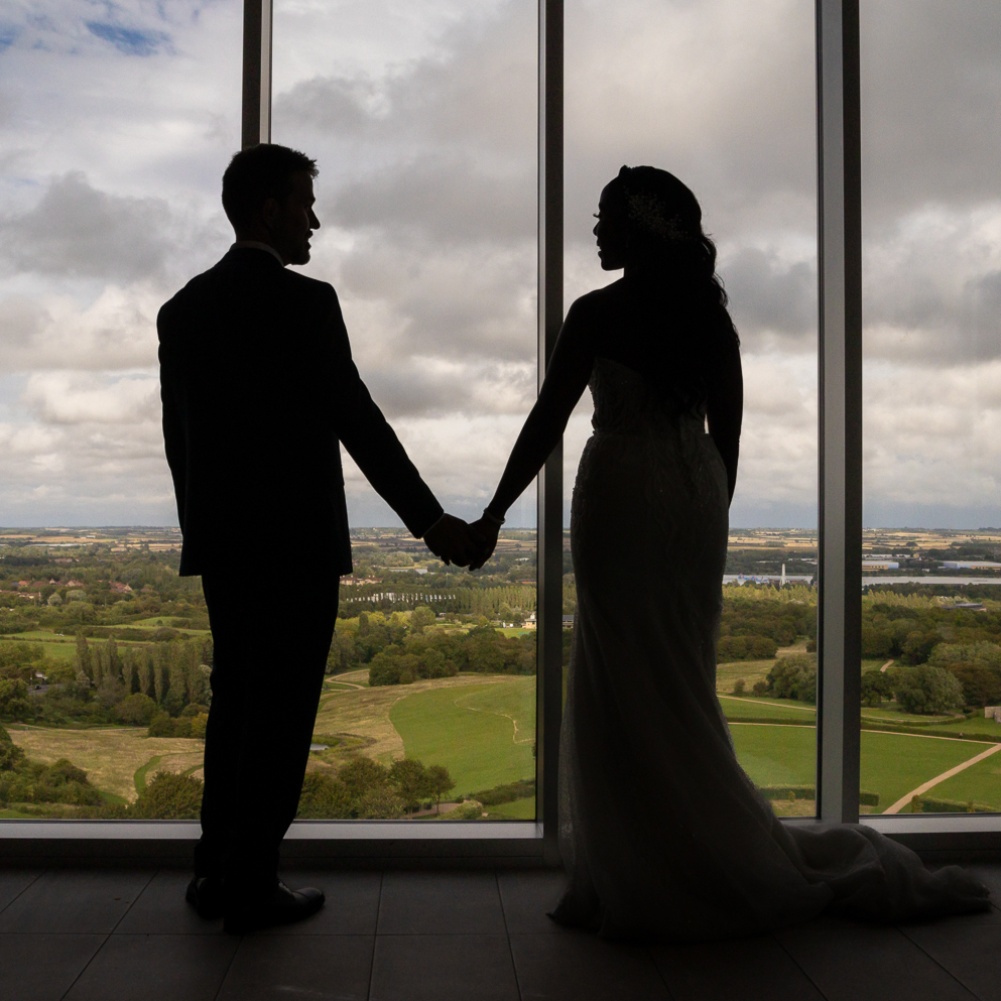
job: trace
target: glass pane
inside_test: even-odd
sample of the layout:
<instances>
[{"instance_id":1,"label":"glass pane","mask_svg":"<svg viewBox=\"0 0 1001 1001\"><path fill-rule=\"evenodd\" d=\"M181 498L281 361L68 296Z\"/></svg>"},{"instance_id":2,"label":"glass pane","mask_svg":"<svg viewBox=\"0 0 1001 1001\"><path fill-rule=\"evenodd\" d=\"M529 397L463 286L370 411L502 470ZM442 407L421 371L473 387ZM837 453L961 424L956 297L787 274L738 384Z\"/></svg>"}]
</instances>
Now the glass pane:
<instances>
[{"instance_id":1,"label":"glass pane","mask_svg":"<svg viewBox=\"0 0 1001 1001\"><path fill-rule=\"evenodd\" d=\"M0 297L4 324L0 377L0 567L0 817L197 816L206 692L207 624L198 580L177 578L178 529L80 526L176 526L176 511L161 438L155 319L160 304L223 253L232 238L217 196L221 172L239 143L240 9L236 4L122 2L98 5L78 0L6 4L0 30L1 145L4 151L0 214L4 220Z\"/></svg>"},{"instance_id":2,"label":"glass pane","mask_svg":"<svg viewBox=\"0 0 1001 1001\"><path fill-rule=\"evenodd\" d=\"M702 206L704 227L719 246L718 266L742 342L745 404L739 475L730 515L730 539L716 687L742 763L784 816L815 813L816 736L815 691L817 468L817 376L815 88L813 4L776 0L750 5L734 0L703 3L619 0L566 5L566 302L621 275L600 271L592 231L600 191L623 165L649 164L671 170L694 191ZM567 506L592 412L590 394L586 393L566 435ZM676 572L667 553L648 563L635 562L636 587L643 587L643 575ZM628 524L609 527L626 534Z\"/></svg>"},{"instance_id":3,"label":"glass pane","mask_svg":"<svg viewBox=\"0 0 1001 1001\"><path fill-rule=\"evenodd\" d=\"M994 755L1001 743L1001 549L1001 447L997 433L1001 407L1001 204L997 181L1001 150L1001 79L997 72L997 39L1001 30L1001 7L965 0L946 5L908 0L862 5L862 80L864 331L864 456L862 789L875 813L1001 811L1001 760Z\"/></svg>"},{"instance_id":4,"label":"glass pane","mask_svg":"<svg viewBox=\"0 0 1001 1001\"><path fill-rule=\"evenodd\" d=\"M339 295L360 373L431 487L449 512L477 518L495 486L536 387L536 7L533 0L506 3L280 0L275 4L273 139L318 159L317 210L321 225L306 273L334 284ZM300 817L535 818L535 504L531 491L510 511L495 558L476 574L444 566L399 527L399 521L349 461L346 473L356 572L342 584L340 620L316 727L310 779ZM420 788L419 773L403 759L448 770L441 789ZM407 769L418 777L406 788Z\"/></svg>"}]
</instances>

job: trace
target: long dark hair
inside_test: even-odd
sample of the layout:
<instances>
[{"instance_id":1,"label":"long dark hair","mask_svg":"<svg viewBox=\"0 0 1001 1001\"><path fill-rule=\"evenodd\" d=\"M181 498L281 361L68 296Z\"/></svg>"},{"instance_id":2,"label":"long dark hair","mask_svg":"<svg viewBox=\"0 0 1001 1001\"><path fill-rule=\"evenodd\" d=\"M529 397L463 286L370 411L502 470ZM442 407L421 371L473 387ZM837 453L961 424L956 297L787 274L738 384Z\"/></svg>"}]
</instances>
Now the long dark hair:
<instances>
[{"instance_id":1,"label":"long dark hair","mask_svg":"<svg viewBox=\"0 0 1001 1001\"><path fill-rule=\"evenodd\" d=\"M717 251L714 242L702 229L702 210L693 192L671 172L649 166L623 167L607 189L626 223L632 257L644 263L647 274L654 274L675 295L677 304L709 335L708 351L739 343L739 337L727 309L728 298L721 279L716 272Z\"/></svg>"}]
</instances>

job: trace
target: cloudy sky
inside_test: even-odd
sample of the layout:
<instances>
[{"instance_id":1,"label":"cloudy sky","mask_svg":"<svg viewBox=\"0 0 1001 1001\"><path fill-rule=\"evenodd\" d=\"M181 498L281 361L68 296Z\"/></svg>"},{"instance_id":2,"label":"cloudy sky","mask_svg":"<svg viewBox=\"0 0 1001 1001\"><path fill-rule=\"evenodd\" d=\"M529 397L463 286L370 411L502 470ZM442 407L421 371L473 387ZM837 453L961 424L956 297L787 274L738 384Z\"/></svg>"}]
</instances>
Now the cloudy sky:
<instances>
[{"instance_id":1,"label":"cloudy sky","mask_svg":"<svg viewBox=\"0 0 1001 1001\"><path fill-rule=\"evenodd\" d=\"M0 525L168 524L177 522L160 439L154 320L159 303L224 253L231 236L218 203L219 176L239 142L240 0L4 0L0 25ZM535 390L536 25L535 0L275 0L273 138L319 158L318 231L308 272L338 287L361 373L446 507L470 516L488 499ZM566 23L566 301L610 279L597 266L591 230L598 192L623 162L665 165L688 182L700 197L743 342L747 400L734 526L816 525L816 244L813 27L810 0L573 0ZM863 10L865 309L865 520L869 526L1001 526L1001 174L1000 6L981 0L880 0ZM348 475L354 524L397 523L355 470ZM566 439L567 495L590 418L585 398ZM534 521L532 498L526 495L508 523Z\"/></svg>"}]
</instances>

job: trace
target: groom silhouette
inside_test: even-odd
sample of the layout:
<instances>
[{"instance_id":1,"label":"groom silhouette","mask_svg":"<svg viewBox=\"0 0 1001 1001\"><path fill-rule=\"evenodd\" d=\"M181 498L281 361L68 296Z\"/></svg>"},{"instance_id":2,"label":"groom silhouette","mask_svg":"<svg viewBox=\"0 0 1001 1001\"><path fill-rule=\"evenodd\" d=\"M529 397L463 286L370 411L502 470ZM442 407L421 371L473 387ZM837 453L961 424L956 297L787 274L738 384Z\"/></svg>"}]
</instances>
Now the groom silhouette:
<instances>
[{"instance_id":1,"label":"groom silhouette","mask_svg":"<svg viewBox=\"0 0 1001 1001\"><path fill-rule=\"evenodd\" d=\"M465 522L445 514L362 382L355 366L336 293L330 285L285 269L310 260L310 236L320 225L314 210L315 161L282 145L264 144L236 153L223 176L222 202L237 239L218 264L193 279L161 308L157 319L165 447L183 535L180 575L201 575L214 644L210 709L205 741L202 829L186 899L205 917L223 917L226 931L238 933L306 917L323 907L324 893L312 887L291 891L277 876L279 846L296 813L337 609L339 576L353 569L339 444L343 444L379 494L392 506L410 531L446 561L468 566L480 548Z\"/></svg>"}]
</instances>

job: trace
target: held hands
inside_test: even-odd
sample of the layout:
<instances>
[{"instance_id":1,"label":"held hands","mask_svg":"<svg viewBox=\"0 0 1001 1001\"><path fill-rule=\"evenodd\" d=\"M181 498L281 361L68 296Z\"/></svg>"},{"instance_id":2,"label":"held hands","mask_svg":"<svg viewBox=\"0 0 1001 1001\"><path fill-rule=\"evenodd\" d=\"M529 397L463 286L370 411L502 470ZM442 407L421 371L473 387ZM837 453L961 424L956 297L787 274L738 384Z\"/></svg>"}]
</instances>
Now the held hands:
<instances>
[{"instance_id":1,"label":"held hands","mask_svg":"<svg viewBox=\"0 0 1001 1001\"><path fill-rule=\"evenodd\" d=\"M463 520L445 513L440 520L424 534L424 541L430 551L442 559L446 565L469 566L478 560L483 550L483 540L473 533L471 527Z\"/></svg>"},{"instance_id":2,"label":"held hands","mask_svg":"<svg viewBox=\"0 0 1001 1001\"><path fill-rule=\"evenodd\" d=\"M501 526L498 520L484 515L469 526L471 531L480 542L481 546L478 557L469 564L469 570L476 570L483 566L493 553L497 542L499 531Z\"/></svg>"},{"instance_id":3,"label":"held hands","mask_svg":"<svg viewBox=\"0 0 1001 1001\"><path fill-rule=\"evenodd\" d=\"M495 520L484 517L471 525L452 515L446 514L424 534L424 540L430 551L442 559L446 565L468 566L470 570L480 569L491 556L496 545L500 525Z\"/></svg>"}]
</instances>

